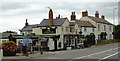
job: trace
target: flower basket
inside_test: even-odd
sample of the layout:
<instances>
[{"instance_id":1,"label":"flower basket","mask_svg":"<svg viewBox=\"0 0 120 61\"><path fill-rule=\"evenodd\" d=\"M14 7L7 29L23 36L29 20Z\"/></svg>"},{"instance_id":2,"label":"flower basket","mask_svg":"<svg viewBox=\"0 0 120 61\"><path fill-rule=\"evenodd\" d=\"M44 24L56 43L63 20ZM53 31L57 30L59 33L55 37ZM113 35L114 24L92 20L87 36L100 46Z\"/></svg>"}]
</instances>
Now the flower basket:
<instances>
[{"instance_id":1,"label":"flower basket","mask_svg":"<svg viewBox=\"0 0 120 61\"><path fill-rule=\"evenodd\" d=\"M6 56L15 56L16 55L18 46L12 41L6 41L2 43L3 55Z\"/></svg>"},{"instance_id":2,"label":"flower basket","mask_svg":"<svg viewBox=\"0 0 120 61\"><path fill-rule=\"evenodd\" d=\"M72 35L71 37L70 35L69 39L73 39Z\"/></svg>"},{"instance_id":3,"label":"flower basket","mask_svg":"<svg viewBox=\"0 0 120 61\"><path fill-rule=\"evenodd\" d=\"M4 52L3 50L3 56L15 56L17 52Z\"/></svg>"}]
</instances>

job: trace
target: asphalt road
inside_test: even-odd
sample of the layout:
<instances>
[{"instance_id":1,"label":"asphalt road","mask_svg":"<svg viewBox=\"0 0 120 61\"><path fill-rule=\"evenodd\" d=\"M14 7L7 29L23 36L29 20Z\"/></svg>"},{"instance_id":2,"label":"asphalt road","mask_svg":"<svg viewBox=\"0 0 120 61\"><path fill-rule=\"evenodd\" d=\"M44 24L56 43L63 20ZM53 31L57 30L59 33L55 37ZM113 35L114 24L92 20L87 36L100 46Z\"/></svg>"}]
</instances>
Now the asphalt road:
<instances>
[{"instance_id":1,"label":"asphalt road","mask_svg":"<svg viewBox=\"0 0 120 61\"><path fill-rule=\"evenodd\" d=\"M52 53L56 55L48 56L46 56L34 58L31 59L68 59L68 61L74 61L79 60L77 61L84 60L88 60L86 61L90 60L95 61L93 60L97 61L95 60L99 61L103 61L107 59L111 59L109 60L114 59L119 59L120 57L119 55L120 51L119 53L120 49L120 46L117 46L120 45L120 42L119 45L118 43L114 43L116 44L113 44L101 46L94 47L85 49L81 49L66 51L62 51L50 52L48 53Z\"/></svg>"}]
</instances>

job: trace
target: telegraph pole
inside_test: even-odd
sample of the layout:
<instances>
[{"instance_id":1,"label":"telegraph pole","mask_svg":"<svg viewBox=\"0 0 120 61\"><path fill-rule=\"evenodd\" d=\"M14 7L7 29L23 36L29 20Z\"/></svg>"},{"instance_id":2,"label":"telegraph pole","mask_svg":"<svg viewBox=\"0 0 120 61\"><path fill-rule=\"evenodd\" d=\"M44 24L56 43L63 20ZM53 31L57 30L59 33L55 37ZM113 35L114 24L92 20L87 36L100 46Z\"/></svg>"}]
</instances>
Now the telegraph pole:
<instances>
[{"instance_id":1,"label":"telegraph pole","mask_svg":"<svg viewBox=\"0 0 120 61\"><path fill-rule=\"evenodd\" d=\"M115 26L115 21L114 16L115 18L115 13L114 13L117 8L114 8L113 11L113 23Z\"/></svg>"}]
</instances>

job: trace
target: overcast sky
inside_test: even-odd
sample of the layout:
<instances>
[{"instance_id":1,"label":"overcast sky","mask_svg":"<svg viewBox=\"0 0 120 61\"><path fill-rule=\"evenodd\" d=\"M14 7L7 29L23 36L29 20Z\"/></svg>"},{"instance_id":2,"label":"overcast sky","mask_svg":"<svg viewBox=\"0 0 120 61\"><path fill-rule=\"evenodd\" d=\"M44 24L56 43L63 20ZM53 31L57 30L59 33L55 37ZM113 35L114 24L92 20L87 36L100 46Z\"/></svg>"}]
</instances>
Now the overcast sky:
<instances>
[{"instance_id":1,"label":"overcast sky","mask_svg":"<svg viewBox=\"0 0 120 61\"><path fill-rule=\"evenodd\" d=\"M19 32L19 28L20 30L25 24L25 19L28 19L28 23L31 24L38 24L45 18L49 19L48 18L48 15L49 9L45 7L51 7L53 11L54 19L59 14L63 17L67 17L70 21L70 18L71 12L75 11L76 13L77 20L78 19L80 19L82 15L82 11L87 10L88 10L89 15L88 13L88 15L93 16L95 16L95 11L99 11L100 18L102 16L100 15L105 15L105 19L112 23L113 23L113 9L118 7L118 1L120 0L111 0L107 1L107 0L106 1L102 0L64 0L66 1L62 0L59 1L55 0L0 0L0 32L1 32L9 30L15 31ZM116 9L115 12L115 24L118 24L118 9Z\"/></svg>"}]
</instances>

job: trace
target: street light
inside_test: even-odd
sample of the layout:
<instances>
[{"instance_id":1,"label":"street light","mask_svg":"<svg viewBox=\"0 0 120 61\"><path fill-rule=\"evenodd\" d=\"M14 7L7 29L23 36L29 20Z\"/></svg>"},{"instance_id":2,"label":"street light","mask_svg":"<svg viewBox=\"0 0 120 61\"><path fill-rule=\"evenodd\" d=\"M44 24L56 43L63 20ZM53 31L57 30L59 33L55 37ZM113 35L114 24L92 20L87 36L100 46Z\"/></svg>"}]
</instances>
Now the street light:
<instances>
[{"instance_id":1,"label":"street light","mask_svg":"<svg viewBox=\"0 0 120 61\"><path fill-rule=\"evenodd\" d=\"M114 15L114 11L118 8L114 8L113 11L113 24L115 24Z\"/></svg>"}]
</instances>

